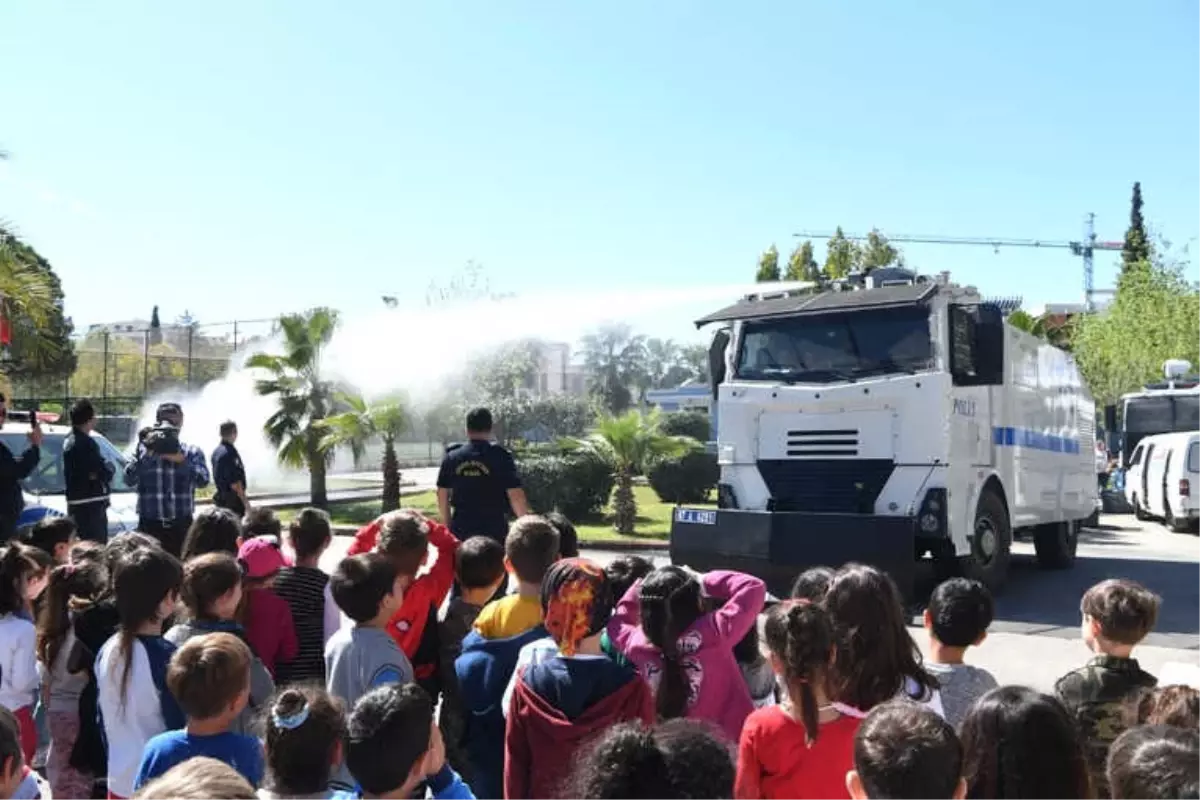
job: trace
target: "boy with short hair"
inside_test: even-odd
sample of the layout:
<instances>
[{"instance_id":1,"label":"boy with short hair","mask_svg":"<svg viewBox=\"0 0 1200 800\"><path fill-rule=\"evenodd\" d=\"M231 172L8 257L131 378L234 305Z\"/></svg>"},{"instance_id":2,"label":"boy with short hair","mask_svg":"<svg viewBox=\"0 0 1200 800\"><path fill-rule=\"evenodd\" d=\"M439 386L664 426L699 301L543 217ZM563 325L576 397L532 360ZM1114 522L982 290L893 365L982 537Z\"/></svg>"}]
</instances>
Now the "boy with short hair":
<instances>
[{"instance_id":1,"label":"boy with short hair","mask_svg":"<svg viewBox=\"0 0 1200 800\"><path fill-rule=\"evenodd\" d=\"M517 577L518 591L488 605L476 619L475 628L484 637L490 639L504 639L518 635L535 627L542 622L541 587L543 578L550 567L559 557L559 532L549 521L537 515L526 515L513 522L505 541L505 568Z\"/></svg>"},{"instance_id":2,"label":"boy with short hair","mask_svg":"<svg viewBox=\"0 0 1200 800\"><path fill-rule=\"evenodd\" d=\"M1122 733L1112 745L1107 766L1107 777L1113 800L1136 800L1140 798L1187 798L1200 796L1200 734L1196 729L1161 725L1134 727Z\"/></svg>"},{"instance_id":3,"label":"boy with short hair","mask_svg":"<svg viewBox=\"0 0 1200 800\"><path fill-rule=\"evenodd\" d=\"M51 797L51 793L47 782L25 763L21 745L20 726L13 712L4 706L0 706L0 798L18 800L38 800Z\"/></svg>"},{"instance_id":4,"label":"boy with short hair","mask_svg":"<svg viewBox=\"0 0 1200 800\"><path fill-rule=\"evenodd\" d=\"M252 655L247 645L235 635L221 632L191 638L173 654L167 673L167 686L187 718L187 728L156 735L147 742L134 784L135 789L165 773L176 765L196 756L208 756L230 765L257 788L263 777L264 761L262 747L256 738L231 732L230 728L247 704L250 690L250 670Z\"/></svg>"},{"instance_id":5,"label":"boy with short hair","mask_svg":"<svg viewBox=\"0 0 1200 800\"><path fill-rule=\"evenodd\" d=\"M470 770L463 744L466 712L461 698L454 664L462 649L462 643L482 609L490 601L505 578L504 548L491 537L475 536L463 541L456 554L456 578L462 594L450 599L439 627L438 637L441 655L440 673L443 696L439 722L449 762L466 780L470 781Z\"/></svg>"},{"instance_id":6,"label":"boy with short hair","mask_svg":"<svg viewBox=\"0 0 1200 800\"><path fill-rule=\"evenodd\" d=\"M1132 656L1132 649L1144 639L1155 626L1161 601L1158 596L1136 582L1123 579L1109 579L1096 584L1085 593L1081 602L1081 634L1085 644L1097 655L1084 666L1065 675L1056 684L1054 693L1076 720L1083 738L1090 772L1098 796L1108 796L1106 765L1109 747L1128 725L1128 703L1142 691L1156 687L1157 679L1143 670Z\"/></svg>"},{"instance_id":7,"label":"boy with short hair","mask_svg":"<svg viewBox=\"0 0 1200 800\"><path fill-rule=\"evenodd\" d=\"M899 700L878 705L868 714L857 730L854 741L854 769L846 774L846 787L851 797L860 800L867 798L942 798L946 800L960 800L965 796L967 787L962 775L963 750L955 731L945 719L927 707L909 701Z\"/></svg>"},{"instance_id":8,"label":"boy with short hair","mask_svg":"<svg viewBox=\"0 0 1200 800\"><path fill-rule=\"evenodd\" d=\"M395 611L386 629L410 661L416 681L434 698L439 694L439 673L438 612L454 581L456 553L460 543L449 529L412 509L403 509L383 515L357 533L347 553L353 555L374 551L386 557L396 568L403 590L403 602ZM417 576L428 561L430 543L436 549L436 560L424 575Z\"/></svg>"},{"instance_id":9,"label":"boy with short hair","mask_svg":"<svg viewBox=\"0 0 1200 800\"><path fill-rule=\"evenodd\" d=\"M71 548L78 539L76 523L69 517L44 517L35 524L27 535L25 543L49 555L57 566L67 563Z\"/></svg>"},{"instance_id":10,"label":"boy with short hair","mask_svg":"<svg viewBox=\"0 0 1200 800\"><path fill-rule=\"evenodd\" d=\"M348 719L346 763L366 798L408 798L424 782L436 800L474 800L474 795L445 760L445 753L439 730L433 719L434 707L432 700L418 685L391 685L375 688L358 701Z\"/></svg>"},{"instance_id":11,"label":"boy with short hair","mask_svg":"<svg viewBox=\"0 0 1200 800\"><path fill-rule=\"evenodd\" d=\"M505 544L505 567L518 578L518 593L489 603L480 613L473 629L463 641L461 654L454 663L465 714L465 728L462 740L470 766L471 786L479 797L503 797L505 716L502 699L515 669L522 647L548 635L542 624L541 581L558 556L558 534L555 528L541 516L526 515L513 522Z\"/></svg>"},{"instance_id":12,"label":"boy with short hair","mask_svg":"<svg viewBox=\"0 0 1200 800\"><path fill-rule=\"evenodd\" d=\"M272 509L265 507L252 507L246 513L243 519L243 542L261 536L273 536L279 539L282 534L282 524Z\"/></svg>"},{"instance_id":13,"label":"boy with short hair","mask_svg":"<svg viewBox=\"0 0 1200 800\"><path fill-rule=\"evenodd\" d=\"M343 560L331 578L332 595L342 612L355 622L355 626L343 628L331 637L325 649L325 664L328 691L351 706L372 687L387 683L405 683L413 680L412 667L404 653L387 631L389 621L401 605L403 594L402 577L398 575L395 566L385 557L372 553L349 557Z\"/></svg>"},{"instance_id":14,"label":"boy with short hair","mask_svg":"<svg viewBox=\"0 0 1200 800\"><path fill-rule=\"evenodd\" d=\"M289 525L289 538L295 557L295 564L280 569L274 580L273 590L290 608L298 645L298 652L294 659L279 662L276 667L276 680L282 685L312 681L325 684L324 648L328 640L340 626L340 616L329 586L330 576L319 567L320 558L332 542L332 529L328 513L316 508L304 508Z\"/></svg>"},{"instance_id":15,"label":"boy with short hair","mask_svg":"<svg viewBox=\"0 0 1200 800\"><path fill-rule=\"evenodd\" d=\"M978 581L954 577L942 583L934 590L923 616L924 626L930 637L930 657L925 663L926 670L937 679L946 720L956 729L976 700L999 685L991 673L981 668L963 663L967 648L983 644L994 615L993 599L988 589Z\"/></svg>"}]
</instances>

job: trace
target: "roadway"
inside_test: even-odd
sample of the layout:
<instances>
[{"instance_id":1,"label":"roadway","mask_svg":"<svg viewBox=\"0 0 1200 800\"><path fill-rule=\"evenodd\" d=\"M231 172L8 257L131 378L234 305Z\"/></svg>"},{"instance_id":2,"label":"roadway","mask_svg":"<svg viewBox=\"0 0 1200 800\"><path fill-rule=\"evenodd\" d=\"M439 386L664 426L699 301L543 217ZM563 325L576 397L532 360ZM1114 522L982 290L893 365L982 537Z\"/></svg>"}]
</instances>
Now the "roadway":
<instances>
[{"instance_id":1,"label":"roadway","mask_svg":"<svg viewBox=\"0 0 1200 800\"><path fill-rule=\"evenodd\" d=\"M1131 516L1104 515L1101 528L1085 530L1080 540L1076 565L1068 571L1043 571L1035 564L1031 544L1016 543L1009 582L996 599L996 618L984 643L968 652L968 661L991 671L1001 683L1021 683L1048 692L1057 678L1086 661L1090 656L1079 635L1079 602L1086 588L1110 576L1135 579L1159 594L1164 599L1156 629L1134 655L1150 673L1162 676L1164 668L1170 673L1185 664L1200 673L1200 581L1200 538L1195 534L1173 534L1157 523L1135 521ZM349 537L338 537L322 564L332 570L350 542ZM621 553L587 548L583 555L605 564ZM910 631L923 651L926 646L926 636L915 615ZM660 565L669 563L665 550L642 553ZM923 586L926 598L931 584Z\"/></svg>"}]
</instances>

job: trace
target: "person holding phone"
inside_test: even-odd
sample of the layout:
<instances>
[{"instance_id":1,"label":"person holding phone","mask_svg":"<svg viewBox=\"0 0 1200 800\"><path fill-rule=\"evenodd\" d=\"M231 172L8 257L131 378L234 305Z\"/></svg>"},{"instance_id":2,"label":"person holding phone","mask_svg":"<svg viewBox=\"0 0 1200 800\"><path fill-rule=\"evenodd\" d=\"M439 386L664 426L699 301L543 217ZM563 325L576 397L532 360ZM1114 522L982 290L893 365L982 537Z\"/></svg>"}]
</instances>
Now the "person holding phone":
<instances>
[{"instance_id":1,"label":"person holding phone","mask_svg":"<svg viewBox=\"0 0 1200 800\"><path fill-rule=\"evenodd\" d=\"M4 443L0 441L0 542L6 542L16 537L18 520L25 504L21 481L29 477L38 465L43 434L35 414L31 416L31 429L28 435L28 446L18 458ZM7 398L0 392L0 429L7 418Z\"/></svg>"}]
</instances>

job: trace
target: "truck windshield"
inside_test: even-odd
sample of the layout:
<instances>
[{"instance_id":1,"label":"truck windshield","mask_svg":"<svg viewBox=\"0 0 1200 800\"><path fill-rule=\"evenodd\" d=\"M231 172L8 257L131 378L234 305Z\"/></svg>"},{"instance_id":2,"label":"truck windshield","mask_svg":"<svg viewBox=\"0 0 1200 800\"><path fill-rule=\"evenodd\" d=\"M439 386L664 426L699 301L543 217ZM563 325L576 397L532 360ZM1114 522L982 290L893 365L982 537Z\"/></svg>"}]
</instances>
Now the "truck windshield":
<instances>
[{"instance_id":1,"label":"truck windshield","mask_svg":"<svg viewBox=\"0 0 1200 800\"><path fill-rule=\"evenodd\" d=\"M737 375L740 379L821 382L852 380L864 375L903 372L910 373L931 367L933 358L928 308L918 307L854 311L850 313L807 316L747 322L744 327L738 358Z\"/></svg>"},{"instance_id":2,"label":"truck windshield","mask_svg":"<svg viewBox=\"0 0 1200 800\"><path fill-rule=\"evenodd\" d=\"M1200 395L1176 395L1166 396L1131 398L1126 402L1124 427L1127 434L1153 435L1163 433L1197 431L1200 427Z\"/></svg>"}]
</instances>

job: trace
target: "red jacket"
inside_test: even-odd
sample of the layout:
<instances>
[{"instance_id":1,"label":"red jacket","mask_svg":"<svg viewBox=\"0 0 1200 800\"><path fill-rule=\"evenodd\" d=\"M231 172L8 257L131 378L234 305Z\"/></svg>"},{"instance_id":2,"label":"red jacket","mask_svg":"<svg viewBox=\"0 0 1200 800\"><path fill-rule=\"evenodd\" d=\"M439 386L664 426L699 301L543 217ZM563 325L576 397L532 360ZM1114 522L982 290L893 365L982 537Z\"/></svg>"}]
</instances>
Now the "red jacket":
<instances>
[{"instance_id":1,"label":"red jacket","mask_svg":"<svg viewBox=\"0 0 1200 800\"><path fill-rule=\"evenodd\" d=\"M627 721L640 720L649 725L655 724L656 716L654 697L644 680L636 675L620 688L589 707L578 717L570 719L518 677L508 713L505 740L504 798L555 798L563 796L564 782L569 776L580 749L612 726Z\"/></svg>"},{"instance_id":2,"label":"red jacket","mask_svg":"<svg viewBox=\"0 0 1200 800\"><path fill-rule=\"evenodd\" d=\"M460 541L443 525L428 519L429 541L436 549L437 557L429 571L417 578L405 591L401 607L389 622L388 631L412 663L417 681L429 680L435 676L438 668L438 649L436 639L436 624L437 612L453 584L455 576L455 557ZM375 547L382 521L381 517L358 531L346 554L350 556L371 552Z\"/></svg>"}]
</instances>

